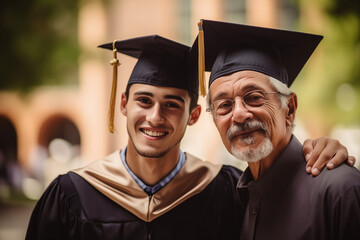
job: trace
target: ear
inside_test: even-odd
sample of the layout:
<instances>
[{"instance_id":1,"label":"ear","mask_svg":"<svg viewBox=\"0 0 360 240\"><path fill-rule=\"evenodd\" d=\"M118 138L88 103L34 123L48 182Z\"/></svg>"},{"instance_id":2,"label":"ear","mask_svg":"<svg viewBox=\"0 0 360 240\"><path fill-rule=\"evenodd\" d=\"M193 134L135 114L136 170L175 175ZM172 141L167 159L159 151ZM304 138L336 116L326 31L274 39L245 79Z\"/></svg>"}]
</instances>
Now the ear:
<instances>
[{"instance_id":1,"label":"ear","mask_svg":"<svg viewBox=\"0 0 360 240\"><path fill-rule=\"evenodd\" d=\"M125 116L127 116L127 108L126 110L127 99L125 95L125 93L122 93L121 97L120 108L121 113Z\"/></svg>"},{"instance_id":2,"label":"ear","mask_svg":"<svg viewBox=\"0 0 360 240\"><path fill-rule=\"evenodd\" d=\"M288 101L287 107L286 124L287 126L291 126L294 122L297 108L297 95L294 93L292 93L289 98Z\"/></svg>"},{"instance_id":3,"label":"ear","mask_svg":"<svg viewBox=\"0 0 360 240\"><path fill-rule=\"evenodd\" d=\"M190 114L189 120L188 121L188 125L190 126L196 123L198 120L200 116L201 112L201 107L202 106L198 105L197 106L193 108Z\"/></svg>"}]
</instances>

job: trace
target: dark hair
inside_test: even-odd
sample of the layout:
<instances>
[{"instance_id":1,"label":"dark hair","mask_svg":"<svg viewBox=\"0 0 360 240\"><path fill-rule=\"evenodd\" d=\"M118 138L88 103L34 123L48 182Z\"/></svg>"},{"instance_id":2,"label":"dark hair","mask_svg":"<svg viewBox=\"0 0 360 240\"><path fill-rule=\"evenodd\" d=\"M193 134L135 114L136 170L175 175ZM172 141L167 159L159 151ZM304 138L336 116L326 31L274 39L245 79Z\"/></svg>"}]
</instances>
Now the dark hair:
<instances>
[{"instance_id":1,"label":"dark hair","mask_svg":"<svg viewBox=\"0 0 360 240\"><path fill-rule=\"evenodd\" d=\"M198 104L198 94L196 94L192 92L188 91L188 93L190 97L191 101L190 102L190 106L189 111L191 112ZM128 84L126 88L125 95L127 100L129 97L129 91L132 84Z\"/></svg>"}]
</instances>

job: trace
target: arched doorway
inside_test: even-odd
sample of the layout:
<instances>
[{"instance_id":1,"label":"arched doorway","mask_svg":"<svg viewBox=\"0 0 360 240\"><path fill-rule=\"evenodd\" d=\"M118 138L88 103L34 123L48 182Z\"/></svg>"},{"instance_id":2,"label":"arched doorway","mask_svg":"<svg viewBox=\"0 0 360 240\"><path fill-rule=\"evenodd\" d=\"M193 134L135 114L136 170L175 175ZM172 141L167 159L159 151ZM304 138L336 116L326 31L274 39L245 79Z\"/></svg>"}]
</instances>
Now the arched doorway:
<instances>
[{"instance_id":1,"label":"arched doorway","mask_svg":"<svg viewBox=\"0 0 360 240\"><path fill-rule=\"evenodd\" d=\"M67 141L73 145L80 145L80 134L76 125L68 118L64 116L60 115L56 115L47 119L43 124L40 130L39 137L39 144L43 146L48 146L52 140L57 138L66 140Z\"/></svg>"},{"instance_id":2,"label":"arched doorway","mask_svg":"<svg viewBox=\"0 0 360 240\"><path fill-rule=\"evenodd\" d=\"M40 165L41 167L42 179L47 186L57 175L65 173L74 168L78 167L80 160L79 161L80 153L80 146L81 142L79 130L72 120L62 115L54 115L47 119L42 125L40 129L38 142L41 149L43 150L46 157Z\"/></svg>"},{"instance_id":3,"label":"arched doorway","mask_svg":"<svg viewBox=\"0 0 360 240\"><path fill-rule=\"evenodd\" d=\"M6 116L0 115L0 181L8 186L18 189L22 186L21 185L22 177L21 170L18 164L18 157L17 153L18 149L18 142L16 130L14 126L10 120Z\"/></svg>"}]
</instances>

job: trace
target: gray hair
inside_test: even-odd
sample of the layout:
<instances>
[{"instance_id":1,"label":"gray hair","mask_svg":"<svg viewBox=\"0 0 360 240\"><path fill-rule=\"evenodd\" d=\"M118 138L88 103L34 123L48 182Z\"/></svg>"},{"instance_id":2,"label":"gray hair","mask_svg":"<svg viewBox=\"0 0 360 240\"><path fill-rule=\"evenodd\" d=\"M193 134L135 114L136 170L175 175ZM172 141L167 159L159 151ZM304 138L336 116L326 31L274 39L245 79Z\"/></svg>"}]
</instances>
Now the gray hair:
<instances>
[{"instance_id":1,"label":"gray hair","mask_svg":"<svg viewBox=\"0 0 360 240\"><path fill-rule=\"evenodd\" d=\"M287 106L288 101L289 97L293 92L287 87L287 85L278 80L274 78L269 76L270 83L271 85L275 90L276 91L280 93L279 95L278 93L278 99L280 103L281 108L286 108Z\"/></svg>"}]
</instances>

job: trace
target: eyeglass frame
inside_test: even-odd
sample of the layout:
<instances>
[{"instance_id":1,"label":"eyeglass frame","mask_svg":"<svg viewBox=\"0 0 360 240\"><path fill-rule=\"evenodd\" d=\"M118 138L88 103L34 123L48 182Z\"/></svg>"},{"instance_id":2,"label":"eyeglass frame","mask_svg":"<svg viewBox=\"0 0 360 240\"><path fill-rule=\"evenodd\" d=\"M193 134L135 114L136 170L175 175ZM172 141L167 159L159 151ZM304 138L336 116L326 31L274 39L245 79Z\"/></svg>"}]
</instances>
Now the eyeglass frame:
<instances>
[{"instance_id":1,"label":"eyeglass frame","mask_svg":"<svg viewBox=\"0 0 360 240\"><path fill-rule=\"evenodd\" d=\"M233 115L229 113L233 113L235 104L235 99L226 98L224 99L220 99L216 100L210 104L210 107L206 108L206 112L211 112L215 119L223 119L231 116ZM228 113L222 116L216 116L216 114L214 112L214 103L218 102L219 101L225 101L228 100L232 102L231 111ZM265 92L262 90L253 90L247 92L242 96L237 96L240 98L243 105L248 111L252 111L246 106L250 106L250 108L258 108L262 107L265 103L265 101L264 102L264 103L258 106L252 106L246 103L244 99L244 96L255 92L259 92L263 94L264 95L264 100L267 100L269 99L265 98L266 93L267 94L279 94L284 95L284 94L278 91L274 92Z\"/></svg>"}]
</instances>

